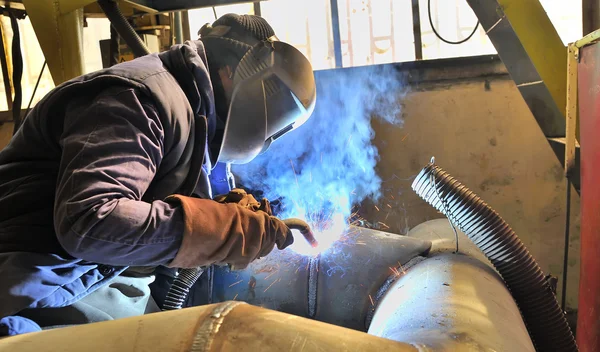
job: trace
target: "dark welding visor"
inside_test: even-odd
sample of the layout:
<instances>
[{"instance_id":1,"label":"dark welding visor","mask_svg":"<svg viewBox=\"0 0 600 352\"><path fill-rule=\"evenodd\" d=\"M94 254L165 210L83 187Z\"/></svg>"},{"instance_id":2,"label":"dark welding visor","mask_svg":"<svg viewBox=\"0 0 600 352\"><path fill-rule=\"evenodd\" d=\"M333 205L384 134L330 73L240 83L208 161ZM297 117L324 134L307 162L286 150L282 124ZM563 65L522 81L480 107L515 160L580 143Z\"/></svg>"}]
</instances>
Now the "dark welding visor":
<instances>
[{"instance_id":1,"label":"dark welding visor","mask_svg":"<svg viewBox=\"0 0 600 352\"><path fill-rule=\"evenodd\" d=\"M272 38L256 45L244 55L237 68L233 80L233 91L218 161L240 164L249 162L268 147L275 140L304 123L312 113L316 99L316 89L312 67L304 55L292 46Z\"/></svg>"}]
</instances>

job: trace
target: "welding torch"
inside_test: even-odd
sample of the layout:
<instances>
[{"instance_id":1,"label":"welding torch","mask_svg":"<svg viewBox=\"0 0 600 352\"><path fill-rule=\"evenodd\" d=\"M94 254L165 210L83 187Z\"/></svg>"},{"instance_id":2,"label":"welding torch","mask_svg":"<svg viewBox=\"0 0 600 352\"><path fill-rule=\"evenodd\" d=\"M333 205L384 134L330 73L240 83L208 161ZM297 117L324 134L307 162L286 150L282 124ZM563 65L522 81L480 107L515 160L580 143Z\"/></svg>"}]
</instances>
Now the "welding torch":
<instances>
[{"instance_id":1,"label":"welding torch","mask_svg":"<svg viewBox=\"0 0 600 352\"><path fill-rule=\"evenodd\" d=\"M302 220L295 218L289 218L282 221L288 228L298 230L310 245L314 248L318 247L318 242L315 237L308 223Z\"/></svg>"}]
</instances>

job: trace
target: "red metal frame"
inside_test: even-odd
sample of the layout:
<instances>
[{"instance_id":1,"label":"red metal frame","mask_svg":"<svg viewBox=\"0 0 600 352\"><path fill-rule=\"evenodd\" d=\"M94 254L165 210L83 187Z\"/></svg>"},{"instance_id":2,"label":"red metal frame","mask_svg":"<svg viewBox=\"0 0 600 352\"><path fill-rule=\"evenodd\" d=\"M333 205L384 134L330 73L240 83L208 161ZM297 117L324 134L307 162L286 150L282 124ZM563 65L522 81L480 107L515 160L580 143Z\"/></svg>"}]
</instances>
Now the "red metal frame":
<instances>
[{"instance_id":1,"label":"red metal frame","mask_svg":"<svg viewBox=\"0 0 600 352\"><path fill-rule=\"evenodd\" d=\"M581 352L593 352L600 351L600 132L600 44L593 44L580 49L580 62L578 66L578 81L581 151L581 264L577 331L577 341Z\"/></svg>"}]
</instances>

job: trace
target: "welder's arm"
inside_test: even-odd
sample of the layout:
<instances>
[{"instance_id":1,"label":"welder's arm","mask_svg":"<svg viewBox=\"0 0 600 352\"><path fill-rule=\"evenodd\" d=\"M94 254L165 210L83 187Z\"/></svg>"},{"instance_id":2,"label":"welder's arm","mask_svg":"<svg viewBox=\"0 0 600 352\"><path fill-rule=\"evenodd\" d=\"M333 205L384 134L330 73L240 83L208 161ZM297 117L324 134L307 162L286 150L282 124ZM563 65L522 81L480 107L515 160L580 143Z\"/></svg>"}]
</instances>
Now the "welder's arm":
<instances>
[{"instance_id":1,"label":"welder's arm","mask_svg":"<svg viewBox=\"0 0 600 352\"><path fill-rule=\"evenodd\" d=\"M230 264L238 268L243 268L255 259L265 256L272 251L275 245L281 250L294 242L291 231L282 221L261 210L255 210L250 207L240 205L236 203L220 203L210 200L174 195L166 200L182 206L184 210L185 229L182 246L170 266L184 268L192 268L215 263L223 263Z\"/></svg>"},{"instance_id":2,"label":"welder's arm","mask_svg":"<svg viewBox=\"0 0 600 352\"><path fill-rule=\"evenodd\" d=\"M66 114L63 134L60 142L63 152L59 171L54 212L55 228L59 241L66 251L77 258L109 265L150 265L167 264L174 258L181 244L184 230L183 211L179 206L158 200L150 203L140 200L150 184L163 157L163 127L151 102L141 102L132 89L122 89L114 94L104 96L88 104L70 104Z\"/></svg>"}]
</instances>

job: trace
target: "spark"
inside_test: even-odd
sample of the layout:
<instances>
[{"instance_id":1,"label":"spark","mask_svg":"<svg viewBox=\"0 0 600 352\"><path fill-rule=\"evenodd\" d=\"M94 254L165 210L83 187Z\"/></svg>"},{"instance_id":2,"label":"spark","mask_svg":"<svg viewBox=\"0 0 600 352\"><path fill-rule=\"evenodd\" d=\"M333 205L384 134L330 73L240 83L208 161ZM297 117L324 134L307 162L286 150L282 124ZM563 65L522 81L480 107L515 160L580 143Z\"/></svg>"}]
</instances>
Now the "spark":
<instances>
[{"instance_id":1,"label":"spark","mask_svg":"<svg viewBox=\"0 0 600 352\"><path fill-rule=\"evenodd\" d=\"M236 300L237 296L238 298L239 293L235 293L237 294L233 297L233 300Z\"/></svg>"},{"instance_id":2,"label":"spark","mask_svg":"<svg viewBox=\"0 0 600 352\"><path fill-rule=\"evenodd\" d=\"M265 281L266 280L277 272L279 270L274 270L276 271L272 271L269 275L265 277Z\"/></svg>"},{"instance_id":3,"label":"spark","mask_svg":"<svg viewBox=\"0 0 600 352\"><path fill-rule=\"evenodd\" d=\"M368 295L372 306L374 306L374 303L372 298L370 294Z\"/></svg>"},{"instance_id":4,"label":"spark","mask_svg":"<svg viewBox=\"0 0 600 352\"><path fill-rule=\"evenodd\" d=\"M347 141L347 147L350 143L352 138L352 134L351 133Z\"/></svg>"},{"instance_id":5,"label":"spark","mask_svg":"<svg viewBox=\"0 0 600 352\"><path fill-rule=\"evenodd\" d=\"M309 256L315 256L330 249L333 245L341 239L343 235L347 233L348 226L348 222L342 213L337 213L320 211L302 215L304 216L297 216L310 224L316 239L319 243L316 248L311 246L310 244L303 240L296 230L293 230L295 239L294 243L289 248L299 254Z\"/></svg>"},{"instance_id":6,"label":"spark","mask_svg":"<svg viewBox=\"0 0 600 352\"><path fill-rule=\"evenodd\" d=\"M410 134L406 134L402 139L401 141L403 142L408 136Z\"/></svg>"},{"instance_id":7,"label":"spark","mask_svg":"<svg viewBox=\"0 0 600 352\"><path fill-rule=\"evenodd\" d=\"M265 292L272 286L276 283L280 281L282 279L280 278L275 280L262 292Z\"/></svg>"},{"instance_id":8,"label":"spark","mask_svg":"<svg viewBox=\"0 0 600 352\"><path fill-rule=\"evenodd\" d=\"M403 267L398 260L398 265L403 274L406 274L406 272Z\"/></svg>"},{"instance_id":9,"label":"spark","mask_svg":"<svg viewBox=\"0 0 600 352\"><path fill-rule=\"evenodd\" d=\"M374 206L377 211L381 211L380 210L375 204Z\"/></svg>"},{"instance_id":10,"label":"spark","mask_svg":"<svg viewBox=\"0 0 600 352\"><path fill-rule=\"evenodd\" d=\"M386 224L382 222L379 222L377 223L383 226L387 229L391 228L390 227L386 225Z\"/></svg>"},{"instance_id":11,"label":"spark","mask_svg":"<svg viewBox=\"0 0 600 352\"><path fill-rule=\"evenodd\" d=\"M234 286L244 281L245 280L240 280L236 282L235 282L228 286L230 287Z\"/></svg>"},{"instance_id":12,"label":"spark","mask_svg":"<svg viewBox=\"0 0 600 352\"><path fill-rule=\"evenodd\" d=\"M389 204L386 204L387 207L391 209L393 207Z\"/></svg>"}]
</instances>

